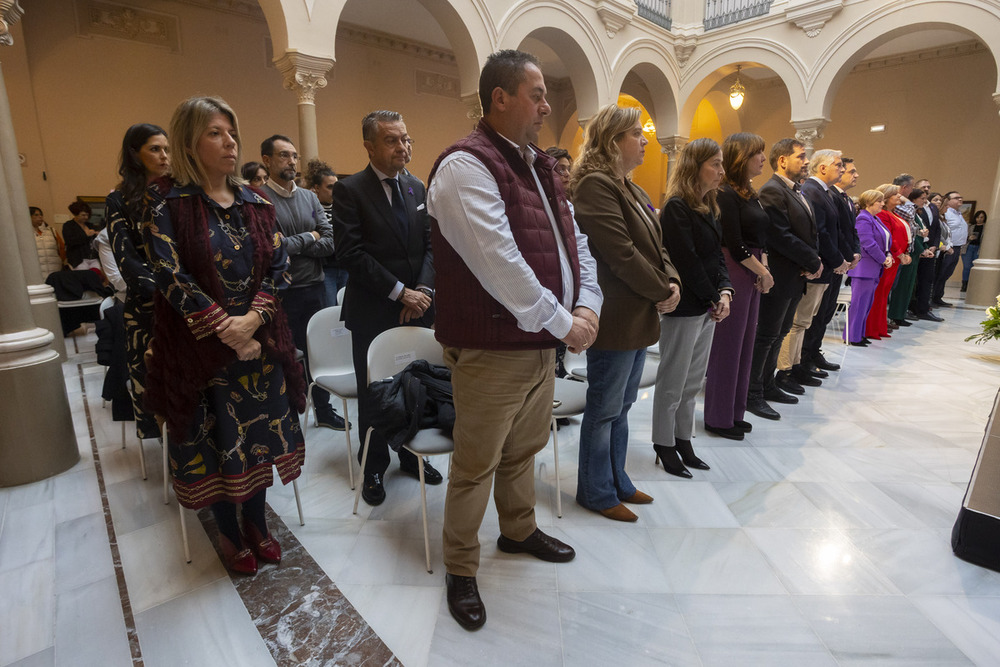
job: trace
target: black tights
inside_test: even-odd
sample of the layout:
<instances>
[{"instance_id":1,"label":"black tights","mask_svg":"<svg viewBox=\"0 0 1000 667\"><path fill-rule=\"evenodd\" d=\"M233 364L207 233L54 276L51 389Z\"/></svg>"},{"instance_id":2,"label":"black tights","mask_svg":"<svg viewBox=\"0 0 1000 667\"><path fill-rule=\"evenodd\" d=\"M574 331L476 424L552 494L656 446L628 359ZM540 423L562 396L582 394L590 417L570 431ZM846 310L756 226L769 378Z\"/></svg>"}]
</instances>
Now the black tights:
<instances>
[{"instance_id":1,"label":"black tights","mask_svg":"<svg viewBox=\"0 0 1000 667\"><path fill-rule=\"evenodd\" d=\"M222 501L212 504L210 507L216 521L220 533L232 542L235 546L240 547L242 541L236 515L236 503ZM261 535L268 535L265 516L265 509L266 489L262 489L259 493L242 503L242 511L244 522L251 521L256 525Z\"/></svg>"}]
</instances>

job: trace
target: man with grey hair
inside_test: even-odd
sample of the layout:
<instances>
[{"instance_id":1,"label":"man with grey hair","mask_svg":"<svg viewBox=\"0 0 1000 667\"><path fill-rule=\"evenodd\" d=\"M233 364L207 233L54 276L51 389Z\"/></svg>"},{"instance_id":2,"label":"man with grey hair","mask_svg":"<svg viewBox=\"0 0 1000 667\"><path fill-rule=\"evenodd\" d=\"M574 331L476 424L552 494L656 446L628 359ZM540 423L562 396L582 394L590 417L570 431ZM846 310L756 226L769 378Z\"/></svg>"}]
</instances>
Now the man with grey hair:
<instances>
[{"instance_id":1,"label":"man with grey hair","mask_svg":"<svg viewBox=\"0 0 1000 667\"><path fill-rule=\"evenodd\" d=\"M391 328L404 325L429 327L433 324L434 270L423 182L407 173L405 167L409 154L409 136L402 116L394 111L381 110L368 113L362 121L362 138L371 163L365 169L334 183L333 195L333 223L338 262L349 274L342 309L343 320L352 334L353 356L359 395L359 433L366 434L371 421L366 396L368 347L377 335ZM362 496L369 505L380 505L385 498L383 477L390 461L387 441L380 433L373 432L365 464ZM422 462L411 452L401 448L398 452L401 472L419 479L419 465L423 465L426 484L440 484L444 478L426 461Z\"/></svg>"},{"instance_id":2,"label":"man with grey hair","mask_svg":"<svg viewBox=\"0 0 1000 667\"><path fill-rule=\"evenodd\" d=\"M853 260L853 252L846 256L839 244L839 211L829 189L842 178L844 168L840 151L825 149L814 152L809 166L810 176L802 185L801 191L813 213L817 230L818 251L823 264L821 276L806 283L805 292L796 309L791 328L782 343L778 358L778 370L774 384L784 391L795 394L804 394L804 386L818 386L822 383L817 375L826 376L825 371L811 371L800 363L805 332L812 322L821 304L823 296L833 276L845 274Z\"/></svg>"}]
</instances>

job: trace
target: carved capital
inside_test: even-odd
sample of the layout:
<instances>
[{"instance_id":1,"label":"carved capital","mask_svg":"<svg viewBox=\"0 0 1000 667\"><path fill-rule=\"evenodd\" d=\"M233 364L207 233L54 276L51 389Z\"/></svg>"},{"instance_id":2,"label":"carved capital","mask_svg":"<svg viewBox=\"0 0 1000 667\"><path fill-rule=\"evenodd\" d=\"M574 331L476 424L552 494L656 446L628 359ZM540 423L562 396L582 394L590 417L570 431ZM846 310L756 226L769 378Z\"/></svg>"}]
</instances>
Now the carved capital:
<instances>
[{"instance_id":1,"label":"carved capital","mask_svg":"<svg viewBox=\"0 0 1000 667\"><path fill-rule=\"evenodd\" d=\"M805 32L808 37L813 38L819 35L822 29L829 20L843 8L844 0L800 0L789 3L785 10L786 19L793 23Z\"/></svg>"},{"instance_id":2,"label":"carved capital","mask_svg":"<svg viewBox=\"0 0 1000 667\"><path fill-rule=\"evenodd\" d=\"M483 116L481 104L478 92L470 93L461 96L462 101L467 110L466 115L472 121L477 122Z\"/></svg>"},{"instance_id":3,"label":"carved capital","mask_svg":"<svg viewBox=\"0 0 1000 667\"><path fill-rule=\"evenodd\" d=\"M697 45L697 37L694 35L683 35L678 38L674 44L675 55L680 66L684 67L689 60Z\"/></svg>"},{"instance_id":4,"label":"carved capital","mask_svg":"<svg viewBox=\"0 0 1000 667\"><path fill-rule=\"evenodd\" d=\"M335 63L332 59L312 56L296 52L288 52L274 62L283 75L284 80L283 84L285 89L294 91L298 93L298 104L314 105L316 91L323 88L327 85L326 74Z\"/></svg>"},{"instance_id":5,"label":"carved capital","mask_svg":"<svg viewBox=\"0 0 1000 667\"><path fill-rule=\"evenodd\" d=\"M688 142L690 138L677 135L664 137L657 137L657 140L661 147L661 152L668 155L668 160L672 160L676 159L683 148Z\"/></svg>"},{"instance_id":6,"label":"carved capital","mask_svg":"<svg viewBox=\"0 0 1000 667\"><path fill-rule=\"evenodd\" d=\"M0 0L0 45L8 46L14 44L10 31L10 27L19 22L24 12L17 0Z\"/></svg>"},{"instance_id":7,"label":"carved capital","mask_svg":"<svg viewBox=\"0 0 1000 667\"><path fill-rule=\"evenodd\" d=\"M631 22L637 11L637 4L632 0L599 0L596 10L606 29L606 33L609 38L614 38L618 31Z\"/></svg>"},{"instance_id":8,"label":"carved capital","mask_svg":"<svg viewBox=\"0 0 1000 667\"><path fill-rule=\"evenodd\" d=\"M802 143L806 150L807 156L811 157L814 150L814 145L817 140L823 138L823 130L830 121L825 118L819 118L800 121L792 121L793 126L796 128L795 138Z\"/></svg>"}]
</instances>

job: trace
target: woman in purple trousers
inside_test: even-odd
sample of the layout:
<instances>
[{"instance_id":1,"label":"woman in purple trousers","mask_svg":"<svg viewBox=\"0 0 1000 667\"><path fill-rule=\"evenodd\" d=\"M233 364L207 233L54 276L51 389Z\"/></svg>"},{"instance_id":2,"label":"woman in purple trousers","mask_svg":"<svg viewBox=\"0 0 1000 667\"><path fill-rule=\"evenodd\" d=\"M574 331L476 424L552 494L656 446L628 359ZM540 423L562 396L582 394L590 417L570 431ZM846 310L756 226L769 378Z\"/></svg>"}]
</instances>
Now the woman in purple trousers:
<instances>
[{"instance_id":1,"label":"woman in purple trousers","mask_svg":"<svg viewBox=\"0 0 1000 667\"><path fill-rule=\"evenodd\" d=\"M848 343L853 346L866 346L870 343L865 336L866 324L874 299L876 289L883 269L891 265L892 257L889 253L891 238L889 231L875 216L882 210L885 196L878 190L868 190L861 194L858 204L861 210L856 220L856 227L861 249L861 258L856 266L848 272L851 282L851 300L848 312L848 325L846 333Z\"/></svg>"},{"instance_id":2,"label":"woman in purple trousers","mask_svg":"<svg viewBox=\"0 0 1000 667\"><path fill-rule=\"evenodd\" d=\"M729 317L716 324L708 365L705 389L704 421L707 432L740 441L752 427L744 418L760 296L773 285L764 250L768 217L761 206L750 181L762 172L765 161L765 143L762 137L747 132L728 136L722 145L725 179L717 194L723 240L722 248L732 285L739 297L732 302Z\"/></svg>"}]
</instances>

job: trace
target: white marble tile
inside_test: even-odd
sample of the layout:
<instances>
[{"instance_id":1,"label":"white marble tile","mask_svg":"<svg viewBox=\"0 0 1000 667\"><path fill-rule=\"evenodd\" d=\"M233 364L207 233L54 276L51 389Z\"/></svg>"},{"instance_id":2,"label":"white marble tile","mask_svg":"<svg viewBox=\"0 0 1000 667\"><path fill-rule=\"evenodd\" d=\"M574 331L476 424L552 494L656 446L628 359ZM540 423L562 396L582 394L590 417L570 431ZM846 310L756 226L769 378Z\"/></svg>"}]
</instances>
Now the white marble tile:
<instances>
[{"instance_id":1,"label":"white marble tile","mask_svg":"<svg viewBox=\"0 0 1000 667\"><path fill-rule=\"evenodd\" d=\"M937 595L960 594L983 596L1000 596L1000 573L968 563L956 557L951 548L950 535L944 535L925 529L915 530L851 530L845 531L850 540L905 594L932 594Z\"/></svg>"},{"instance_id":2,"label":"white marble tile","mask_svg":"<svg viewBox=\"0 0 1000 667\"><path fill-rule=\"evenodd\" d=\"M562 530L553 531L552 535L573 546L577 552L575 559L569 563L559 564L556 569L559 592L601 591L670 593L670 587L647 530L637 524L626 524L605 520L606 526L564 526Z\"/></svg>"},{"instance_id":3,"label":"white marble tile","mask_svg":"<svg viewBox=\"0 0 1000 667\"><path fill-rule=\"evenodd\" d=\"M446 596L442 594L438 617L427 663L435 667L481 665L501 663L508 665L557 665L563 662L563 651L559 620L559 602L557 597L548 592L520 591L490 591L482 594L487 616L486 625L473 633L469 633L454 621L447 608Z\"/></svg>"},{"instance_id":4,"label":"white marble tile","mask_svg":"<svg viewBox=\"0 0 1000 667\"><path fill-rule=\"evenodd\" d=\"M864 477L839 460L831 450L817 447L801 448L772 447L762 450L762 456L783 475L785 480L795 482L819 481L824 482L833 480L846 481L863 481Z\"/></svg>"},{"instance_id":5,"label":"white marble tile","mask_svg":"<svg viewBox=\"0 0 1000 667\"><path fill-rule=\"evenodd\" d=\"M898 590L844 534L837 530L819 530L768 528L746 528L746 532L777 573L780 580L793 595L898 595Z\"/></svg>"},{"instance_id":6,"label":"white marble tile","mask_svg":"<svg viewBox=\"0 0 1000 667\"><path fill-rule=\"evenodd\" d=\"M788 593L768 563L741 528L650 528L649 533L655 549L667 575L672 590L677 594L730 594L779 595Z\"/></svg>"},{"instance_id":7,"label":"white marble tile","mask_svg":"<svg viewBox=\"0 0 1000 667\"><path fill-rule=\"evenodd\" d=\"M873 482L940 482L942 478L927 468L913 453L920 450L912 448L852 449L834 451L833 455L855 470L866 479ZM959 454L964 454L967 458L967 453L961 450L953 450ZM938 453L944 456L944 451ZM928 458L923 459L931 463Z\"/></svg>"},{"instance_id":8,"label":"white marble tile","mask_svg":"<svg viewBox=\"0 0 1000 667\"><path fill-rule=\"evenodd\" d=\"M921 528L924 524L902 506L869 482L799 482L794 485L812 504L819 508L830 525L843 528Z\"/></svg>"},{"instance_id":9,"label":"white marble tile","mask_svg":"<svg viewBox=\"0 0 1000 667\"><path fill-rule=\"evenodd\" d=\"M141 612L219 580L229 581L226 571L197 518L192 512L187 511L186 515L192 562L185 563L175 500L173 500L174 517L170 520L119 536L119 550L134 613Z\"/></svg>"},{"instance_id":10,"label":"white marble tile","mask_svg":"<svg viewBox=\"0 0 1000 667\"><path fill-rule=\"evenodd\" d=\"M444 580L443 575L438 578L438 587L410 586L347 585L340 587L341 591L386 645L401 662L409 667L423 667L429 664L428 658L444 594ZM407 610L405 622L400 622L398 612L401 608Z\"/></svg>"},{"instance_id":11,"label":"white marble tile","mask_svg":"<svg viewBox=\"0 0 1000 667\"><path fill-rule=\"evenodd\" d=\"M83 585L114 575L114 568L104 513L94 513L58 524L55 528L56 591L62 593Z\"/></svg>"},{"instance_id":12,"label":"white marble tile","mask_svg":"<svg viewBox=\"0 0 1000 667\"><path fill-rule=\"evenodd\" d=\"M0 489L0 493L6 498L8 507L12 509L19 509L51 501L53 497L55 483L53 477L41 481Z\"/></svg>"},{"instance_id":13,"label":"white marble tile","mask_svg":"<svg viewBox=\"0 0 1000 667\"><path fill-rule=\"evenodd\" d=\"M274 667L275 663L241 599L228 578L223 577L185 594L136 614L135 621L141 644L144 664L150 667L172 667L176 665L197 665L207 667L218 665L239 665L243 667Z\"/></svg>"},{"instance_id":14,"label":"white marble tile","mask_svg":"<svg viewBox=\"0 0 1000 667\"><path fill-rule=\"evenodd\" d=\"M103 509L95 470L92 466L87 469L62 474L52 478L54 483L53 499L56 524L93 513L102 513Z\"/></svg>"},{"instance_id":15,"label":"white marble tile","mask_svg":"<svg viewBox=\"0 0 1000 667\"><path fill-rule=\"evenodd\" d=\"M1000 598L953 596L933 596L915 595L909 597L909 601L929 619L969 658L977 665L996 665L1000 660Z\"/></svg>"},{"instance_id":16,"label":"white marble tile","mask_svg":"<svg viewBox=\"0 0 1000 667\"><path fill-rule=\"evenodd\" d=\"M172 519L176 521L177 513L176 500L170 492L171 504L163 504L162 483L149 480L142 480L137 473L134 477L106 486L108 498L116 533L119 536Z\"/></svg>"},{"instance_id":17,"label":"white marble tile","mask_svg":"<svg viewBox=\"0 0 1000 667\"><path fill-rule=\"evenodd\" d=\"M641 489L654 498L654 502L648 505L630 506L640 517L640 523L648 527L694 526L703 527L736 527L740 524L712 483L699 481L678 479L676 481L645 482Z\"/></svg>"},{"instance_id":18,"label":"white marble tile","mask_svg":"<svg viewBox=\"0 0 1000 667\"><path fill-rule=\"evenodd\" d=\"M117 579L113 575L58 594L56 601L56 631L55 644L57 664L72 667L79 665L125 665L131 662L130 648L123 615Z\"/></svg>"},{"instance_id":19,"label":"white marble tile","mask_svg":"<svg viewBox=\"0 0 1000 667\"><path fill-rule=\"evenodd\" d=\"M12 663L7 667L54 667L56 663L55 650L54 646Z\"/></svg>"},{"instance_id":20,"label":"white marble tile","mask_svg":"<svg viewBox=\"0 0 1000 667\"><path fill-rule=\"evenodd\" d=\"M809 501L795 485L787 482L733 482L714 484L719 495L742 526L761 526L811 528L829 525L829 521L819 509Z\"/></svg>"},{"instance_id":21,"label":"white marble tile","mask_svg":"<svg viewBox=\"0 0 1000 667\"><path fill-rule=\"evenodd\" d=\"M904 507L931 529L940 534L949 535L957 517L965 492L953 484L939 483L896 482L892 483L876 483L877 488Z\"/></svg>"},{"instance_id":22,"label":"white marble tile","mask_svg":"<svg viewBox=\"0 0 1000 667\"><path fill-rule=\"evenodd\" d=\"M701 664L683 618L672 596L648 593L582 592L559 594L564 665L688 665L697 666Z\"/></svg>"},{"instance_id":23,"label":"white marble tile","mask_svg":"<svg viewBox=\"0 0 1000 667\"><path fill-rule=\"evenodd\" d=\"M3 522L3 527L0 533L0 572L10 571L34 562L53 558L55 553L54 524L54 503L50 500L17 508L8 507Z\"/></svg>"},{"instance_id":24,"label":"white marble tile","mask_svg":"<svg viewBox=\"0 0 1000 667\"><path fill-rule=\"evenodd\" d=\"M840 665L870 664L910 666L915 665L937 666L973 664L962 652L904 597L880 596L799 596L791 598Z\"/></svg>"},{"instance_id":25,"label":"white marble tile","mask_svg":"<svg viewBox=\"0 0 1000 667\"><path fill-rule=\"evenodd\" d=\"M55 633L55 593L54 589L55 563L49 558L0 573L0 662L1 666L36 654L54 645Z\"/></svg>"},{"instance_id":26,"label":"white marble tile","mask_svg":"<svg viewBox=\"0 0 1000 667\"><path fill-rule=\"evenodd\" d=\"M916 463L921 465L933 475L936 481L958 482L969 483L977 458L978 450L972 451L962 448L951 448L947 449L935 448L915 448L908 451L908 456Z\"/></svg>"},{"instance_id":27,"label":"white marble tile","mask_svg":"<svg viewBox=\"0 0 1000 667\"><path fill-rule=\"evenodd\" d=\"M369 521L364 524L355 541L347 561L340 570L336 580L338 584L371 585L388 584L422 586L438 586L444 573L441 552L441 522L431 524L429 528L431 556L431 565L436 574L429 574L426 569L423 535L420 523L380 521Z\"/></svg>"},{"instance_id":28,"label":"white marble tile","mask_svg":"<svg viewBox=\"0 0 1000 667\"><path fill-rule=\"evenodd\" d=\"M778 666L799 667L803 665L833 667L837 664L789 596L676 595L676 599L703 664L707 667L757 666L770 667Z\"/></svg>"},{"instance_id":29,"label":"white marble tile","mask_svg":"<svg viewBox=\"0 0 1000 667\"><path fill-rule=\"evenodd\" d=\"M284 517L285 523L316 562L335 583L339 583L340 570L349 562L350 555L362 526L360 522L350 519L331 520L327 519L309 518L304 526L299 526L296 519Z\"/></svg>"}]
</instances>

